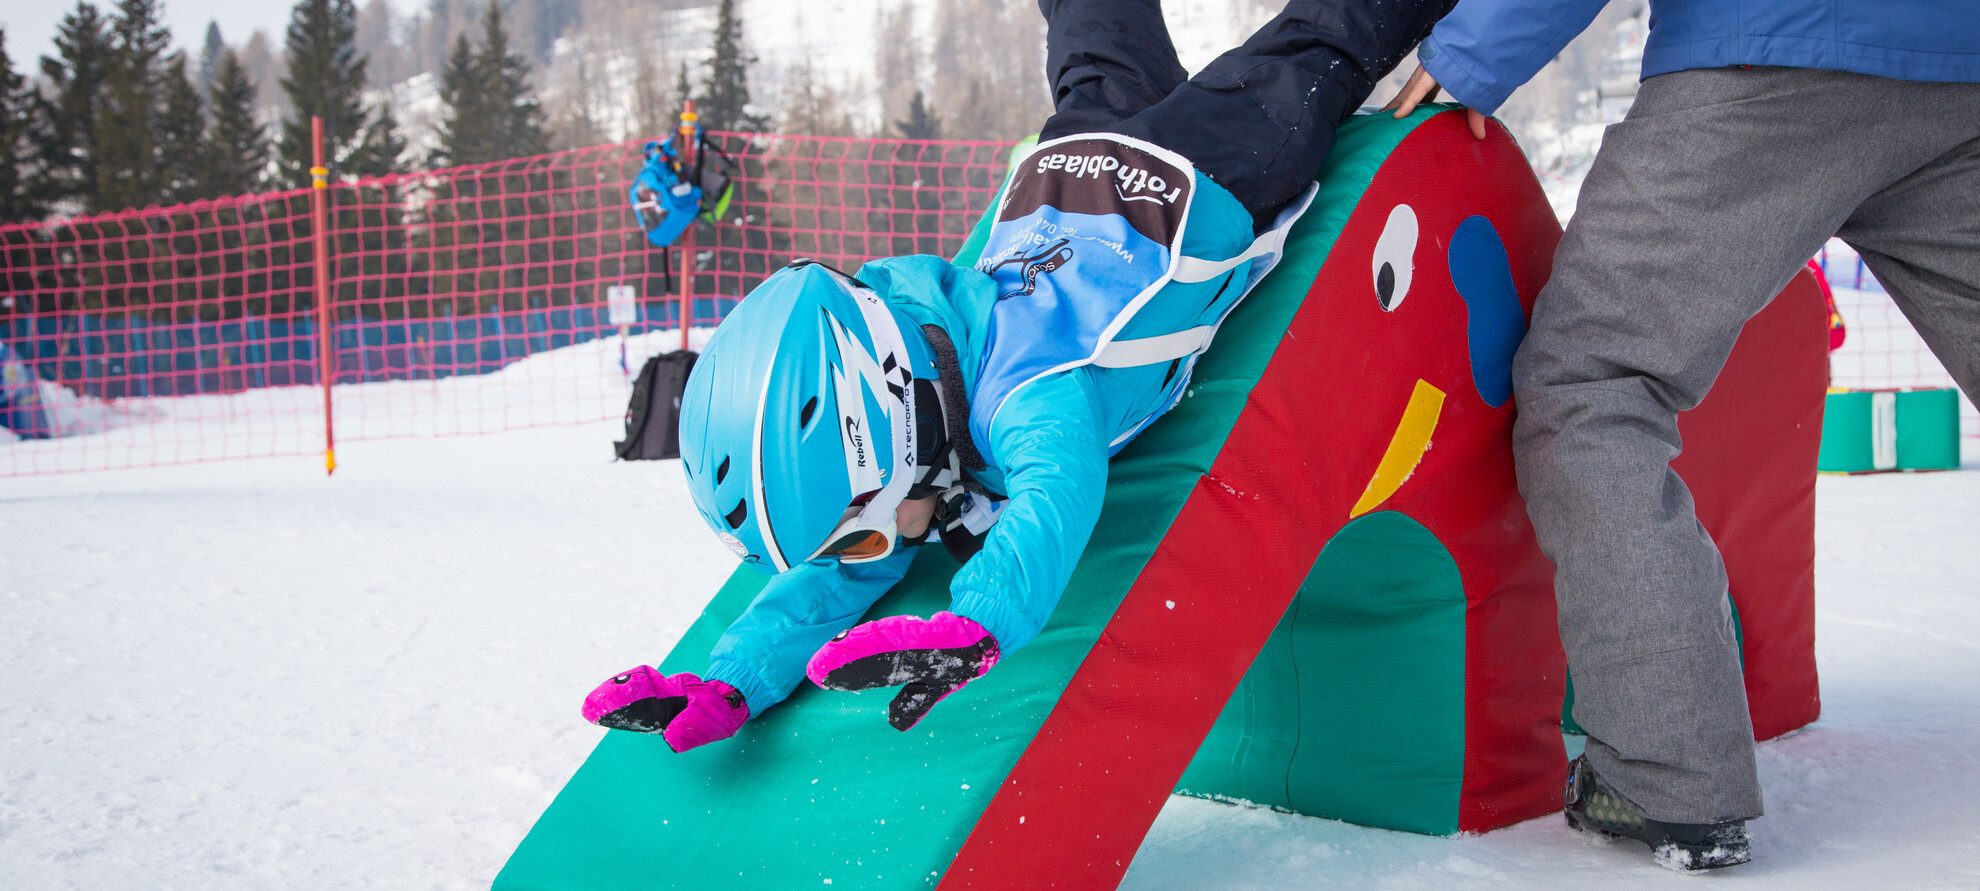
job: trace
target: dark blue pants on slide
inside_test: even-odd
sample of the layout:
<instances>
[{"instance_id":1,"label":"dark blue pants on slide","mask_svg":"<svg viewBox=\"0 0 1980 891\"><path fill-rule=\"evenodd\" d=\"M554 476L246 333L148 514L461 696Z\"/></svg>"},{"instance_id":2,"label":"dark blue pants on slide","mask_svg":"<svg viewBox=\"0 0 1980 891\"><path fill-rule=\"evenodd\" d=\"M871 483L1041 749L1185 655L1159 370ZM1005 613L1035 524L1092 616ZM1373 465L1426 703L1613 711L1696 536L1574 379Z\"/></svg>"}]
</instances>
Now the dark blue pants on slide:
<instances>
[{"instance_id":1,"label":"dark blue pants on slide","mask_svg":"<svg viewBox=\"0 0 1980 891\"><path fill-rule=\"evenodd\" d=\"M1380 78L1393 69L1451 7L1456 0L1296 0L1239 46L1223 54L1192 78L1181 68L1157 0L1039 0L1047 22L1047 81L1052 86L1056 111L1040 131L1041 140L1085 132L1114 132L1147 141L1180 153L1239 200L1262 225L1307 188L1333 143L1335 125L1359 108Z\"/></svg>"}]
</instances>

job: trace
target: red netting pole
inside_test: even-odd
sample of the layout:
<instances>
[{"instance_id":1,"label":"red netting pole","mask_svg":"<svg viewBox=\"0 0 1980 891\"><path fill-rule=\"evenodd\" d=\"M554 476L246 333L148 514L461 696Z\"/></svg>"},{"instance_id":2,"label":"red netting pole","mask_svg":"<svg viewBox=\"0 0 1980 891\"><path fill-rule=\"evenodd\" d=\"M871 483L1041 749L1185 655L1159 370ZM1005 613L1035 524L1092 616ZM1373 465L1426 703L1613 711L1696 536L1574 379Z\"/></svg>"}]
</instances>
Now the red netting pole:
<instances>
[{"instance_id":1,"label":"red netting pole","mask_svg":"<svg viewBox=\"0 0 1980 891\"><path fill-rule=\"evenodd\" d=\"M681 236L683 290L681 294L681 350L688 350L690 346L689 337L693 319L695 241L698 222L691 222ZM684 99L680 121L677 130L682 170L698 170L698 141L695 136L699 126L694 100Z\"/></svg>"},{"instance_id":2,"label":"red netting pole","mask_svg":"<svg viewBox=\"0 0 1980 891\"><path fill-rule=\"evenodd\" d=\"M689 333L693 320L693 309L692 305L695 281L694 270L694 245L698 223L691 223L684 232L681 241L682 260L681 327L681 350L690 349Z\"/></svg>"},{"instance_id":3,"label":"red netting pole","mask_svg":"<svg viewBox=\"0 0 1980 891\"><path fill-rule=\"evenodd\" d=\"M314 287L318 328L320 375L323 391L326 475L334 474L336 464L334 456L334 434L331 391L334 366L332 353L330 298L331 294L327 231L327 173L323 137L323 123L320 116L312 116L312 137L313 143L312 190Z\"/></svg>"}]
</instances>

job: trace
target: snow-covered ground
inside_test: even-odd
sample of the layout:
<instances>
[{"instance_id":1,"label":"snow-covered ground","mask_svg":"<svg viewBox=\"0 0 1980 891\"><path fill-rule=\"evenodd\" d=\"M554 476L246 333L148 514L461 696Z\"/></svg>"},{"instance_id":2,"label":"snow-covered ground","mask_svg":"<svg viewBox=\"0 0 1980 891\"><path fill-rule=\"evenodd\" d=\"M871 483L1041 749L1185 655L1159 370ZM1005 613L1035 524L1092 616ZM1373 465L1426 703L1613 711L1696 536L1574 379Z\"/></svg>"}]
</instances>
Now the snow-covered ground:
<instances>
[{"instance_id":1,"label":"snow-covered ground","mask_svg":"<svg viewBox=\"0 0 1980 891\"><path fill-rule=\"evenodd\" d=\"M603 676L666 653L734 562L693 515L675 462L608 463L615 422L480 436L353 443L340 450L341 470L327 480L313 456L0 481L0 526L9 532L0 564L0 888L482 888L602 732L577 718L578 701ZM1818 632L1826 713L1816 726L1760 747L1770 815L1757 823L1758 861L1721 878L1764 888L1976 887L1980 874L1980 583L1971 555L1980 538L1980 444L1970 439L1965 472L1821 479ZM1123 886L1132 889L1651 887L1685 880L1652 866L1640 848L1587 844L1550 817L1475 838L1436 839L1191 799L1171 800Z\"/></svg>"}]
</instances>

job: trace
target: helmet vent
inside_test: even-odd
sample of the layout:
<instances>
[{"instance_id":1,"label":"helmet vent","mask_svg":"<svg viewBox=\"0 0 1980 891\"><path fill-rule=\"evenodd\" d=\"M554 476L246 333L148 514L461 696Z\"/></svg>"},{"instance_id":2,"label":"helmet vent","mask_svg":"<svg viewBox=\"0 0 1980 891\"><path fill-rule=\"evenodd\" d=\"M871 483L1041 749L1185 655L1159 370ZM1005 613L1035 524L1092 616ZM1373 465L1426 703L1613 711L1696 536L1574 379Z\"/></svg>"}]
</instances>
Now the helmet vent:
<instances>
[{"instance_id":1,"label":"helmet vent","mask_svg":"<svg viewBox=\"0 0 1980 891\"><path fill-rule=\"evenodd\" d=\"M730 513L726 515L725 519L731 529L739 528L746 518L746 502L739 500L738 504Z\"/></svg>"},{"instance_id":2,"label":"helmet vent","mask_svg":"<svg viewBox=\"0 0 1980 891\"><path fill-rule=\"evenodd\" d=\"M722 483L725 478L730 466L730 458L726 456L716 470L715 481L718 486Z\"/></svg>"},{"instance_id":3,"label":"helmet vent","mask_svg":"<svg viewBox=\"0 0 1980 891\"><path fill-rule=\"evenodd\" d=\"M817 407L818 399L814 396L807 401L802 408L800 414L800 429L808 426L815 413Z\"/></svg>"}]
</instances>

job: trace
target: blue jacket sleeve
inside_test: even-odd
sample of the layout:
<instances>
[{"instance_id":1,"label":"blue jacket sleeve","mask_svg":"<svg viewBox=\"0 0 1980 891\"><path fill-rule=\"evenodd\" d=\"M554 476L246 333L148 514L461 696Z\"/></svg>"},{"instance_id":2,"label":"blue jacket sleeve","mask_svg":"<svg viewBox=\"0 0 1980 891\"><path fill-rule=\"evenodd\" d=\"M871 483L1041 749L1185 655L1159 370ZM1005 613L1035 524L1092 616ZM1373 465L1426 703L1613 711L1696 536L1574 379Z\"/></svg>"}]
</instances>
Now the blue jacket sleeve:
<instances>
[{"instance_id":1,"label":"blue jacket sleeve","mask_svg":"<svg viewBox=\"0 0 1980 891\"><path fill-rule=\"evenodd\" d=\"M664 211L664 217L659 226L646 232L649 243L657 247L669 246L692 224L699 210L700 190L690 184L682 184L669 166L665 155L654 157L638 174L633 185L628 188L628 198L635 208L641 203L639 192L642 185L654 193L654 199Z\"/></svg>"},{"instance_id":2,"label":"blue jacket sleeve","mask_svg":"<svg viewBox=\"0 0 1980 891\"><path fill-rule=\"evenodd\" d=\"M804 679L808 660L830 638L853 624L905 575L917 549L908 546L879 561L855 564L826 559L806 563L771 577L748 608L727 629L711 652L708 678L721 680L741 690L754 715L784 699Z\"/></svg>"},{"instance_id":3,"label":"blue jacket sleeve","mask_svg":"<svg viewBox=\"0 0 1980 891\"><path fill-rule=\"evenodd\" d=\"M1608 0L1461 0L1418 47L1418 57L1425 69L1453 99L1469 107L1488 114L1498 109L1517 87L1525 83L1593 21Z\"/></svg>"},{"instance_id":4,"label":"blue jacket sleeve","mask_svg":"<svg viewBox=\"0 0 1980 891\"><path fill-rule=\"evenodd\" d=\"M952 580L952 612L979 622L994 635L1005 653L1024 646L1039 634L1058 601L1098 519L1107 478L1107 454L1087 372L1083 369L1038 379L1014 392L995 417L987 459L1002 469L1008 501L985 538L983 547Z\"/></svg>"}]
</instances>

